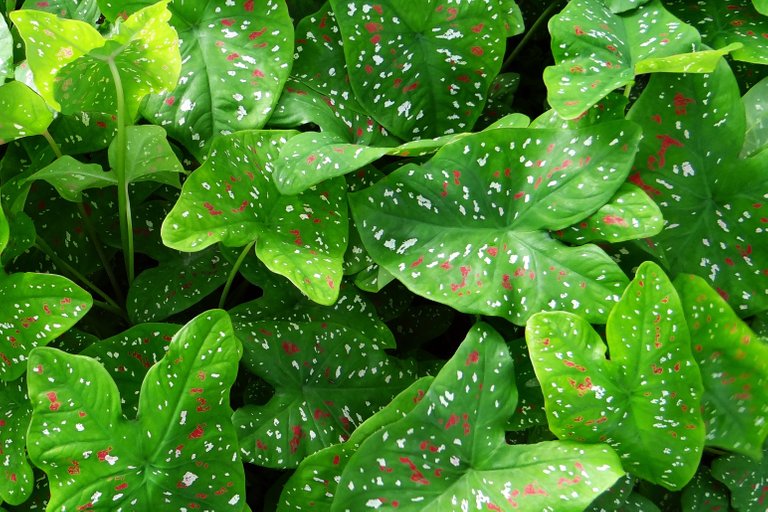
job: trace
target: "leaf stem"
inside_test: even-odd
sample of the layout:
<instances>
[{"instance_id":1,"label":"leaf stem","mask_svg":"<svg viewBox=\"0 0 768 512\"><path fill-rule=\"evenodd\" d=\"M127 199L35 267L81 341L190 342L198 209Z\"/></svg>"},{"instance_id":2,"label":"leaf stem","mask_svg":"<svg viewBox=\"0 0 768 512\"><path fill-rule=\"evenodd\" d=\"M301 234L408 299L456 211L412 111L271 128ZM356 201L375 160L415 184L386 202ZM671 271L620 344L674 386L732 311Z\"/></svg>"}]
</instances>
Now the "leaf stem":
<instances>
[{"instance_id":1,"label":"leaf stem","mask_svg":"<svg viewBox=\"0 0 768 512\"><path fill-rule=\"evenodd\" d=\"M128 182L126 178L126 157L127 147L125 95L120 75L114 58L109 58L108 63L114 81L117 101L117 127L114 169L117 180L118 192L118 208L123 252L126 268L127 277L129 285L133 282L135 276L134 259L134 246L129 188Z\"/></svg>"},{"instance_id":2,"label":"leaf stem","mask_svg":"<svg viewBox=\"0 0 768 512\"><path fill-rule=\"evenodd\" d=\"M115 315L126 321L129 326L130 322L128 318L121 308L113 306L113 305L107 302L96 300L94 298L93 303L94 307L96 307L114 314Z\"/></svg>"},{"instance_id":3,"label":"leaf stem","mask_svg":"<svg viewBox=\"0 0 768 512\"><path fill-rule=\"evenodd\" d=\"M63 154L59 146L53 138L47 129L41 134L46 140L52 149L57 159L62 157Z\"/></svg>"},{"instance_id":4,"label":"leaf stem","mask_svg":"<svg viewBox=\"0 0 768 512\"><path fill-rule=\"evenodd\" d=\"M533 35L543 23L549 20L553 11L559 7L563 0L558 0L552 2L541 14L536 20L529 30L525 34L522 39L506 59L502 65L501 69L506 70L510 64L514 61L530 41Z\"/></svg>"},{"instance_id":5,"label":"leaf stem","mask_svg":"<svg viewBox=\"0 0 768 512\"><path fill-rule=\"evenodd\" d=\"M630 94L633 86L635 82L633 81L632 81L626 85L625 88L624 92L624 96L628 99L630 98Z\"/></svg>"},{"instance_id":6,"label":"leaf stem","mask_svg":"<svg viewBox=\"0 0 768 512\"><path fill-rule=\"evenodd\" d=\"M243 263L245 258L253 247L256 241L254 240L244 248L234 264L229 274L220 298L218 305L219 308L223 309L231 287L235 277Z\"/></svg>"}]
</instances>

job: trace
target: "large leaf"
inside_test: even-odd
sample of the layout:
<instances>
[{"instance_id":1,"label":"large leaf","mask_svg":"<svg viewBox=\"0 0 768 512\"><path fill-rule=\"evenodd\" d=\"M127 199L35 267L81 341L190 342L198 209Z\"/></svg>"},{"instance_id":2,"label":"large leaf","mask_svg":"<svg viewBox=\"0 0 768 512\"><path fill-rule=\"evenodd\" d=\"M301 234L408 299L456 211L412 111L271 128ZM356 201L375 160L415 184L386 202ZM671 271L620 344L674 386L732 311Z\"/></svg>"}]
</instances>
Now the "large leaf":
<instances>
[{"instance_id":1,"label":"large leaf","mask_svg":"<svg viewBox=\"0 0 768 512\"><path fill-rule=\"evenodd\" d=\"M420 167L409 165L394 172L369 189L350 195L350 204L364 243L372 258L416 293L464 312L503 316L520 325L533 313L546 309L564 309L578 312L597 322L604 322L610 307L626 284L626 277L597 246L568 247L550 238L546 231L562 229L593 213L610 199L627 176L640 133L634 125L622 121L598 125L582 130L497 129L470 136L442 148L430 161Z\"/></svg>"},{"instance_id":2,"label":"large leaf","mask_svg":"<svg viewBox=\"0 0 768 512\"><path fill-rule=\"evenodd\" d=\"M707 444L754 457L759 459L768 431L768 346L736 315L722 298L700 276L682 275L675 280L692 338L693 354L701 370L704 392L702 400Z\"/></svg>"},{"instance_id":3,"label":"large leaf","mask_svg":"<svg viewBox=\"0 0 768 512\"><path fill-rule=\"evenodd\" d=\"M180 198L162 224L162 240L170 247L184 251L197 251L217 242L234 247L246 245L257 239L256 253L269 269L286 277L313 300L329 305L335 301L342 275L343 258L347 243L348 226L347 209L344 201L346 188L343 178L328 181L299 195L281 196L272 181L274 163L281 146L296 132L266 131L246 131L217 139L207 161L185 180Z\"/></svg>"},{"instance_id":4,"label":"large leaf","mask_svg":"<svg viewBox=\"0 0 768 512\"><path fill-rule=\"evenodd\" d=\"M415 4L407 0L384 0L371 7L338 0L330 0L344 41L343 46L352 87L358 100L388 130L405 140L429 137L470 130L481 113L485 97L492 81L500 69L505 48L507 18L492 11L500 6L491 0L445 5L432 1Z\"/></svg>"},{"instance_id":5,"label":"large leaf","mask_svg":"<svg viewBox=\"0 0 768 512\"><path fill-rule=\"evenodd\" d=\"M22 378L12 382L0 382L0 454L2 454L2 470L0 470L0 499L10 504L17 505L27 500L33 491L33 473L26 454L26 434L31 413L31 409L26 391L26 379Z\"/></svg>"},{"instance_id":6,"label":"large leaf","mask_svg":"<svg viewBox=\"0 0 768 512\"><path fill-rule=\"evenodd\" d=\"M765 509L768 483L768 449L765 449L759 461L743 455L734 454L718 458L712 464L712 476L727 486L731 492L731 504L733 508L741 512L761 511Z\"/></svg>"},{"instance_id":7,"label":"large leaf","mask_svg":"<svg viewBox=\"0 0 768 512\"><path fill-rule=\"evenodd\" d=\"M606 346L584 318L565 312L540 313L531 318L526 329L526 337L534 368L544 391L546 412L550 429L559 437L588 442L606 442L621 454L625 469L645 479L671 489L681 489L695 473L704 445L705 430L700 409L702 386L699 370L691 353L690 338L680 301L671 283L657 265L647 262L640 266L635 277L610 315L606 330L610 361L605 358Z\"/></svg>"},{"instance_id":8,"label":"large leaf","mask_svg":"<svg viewBox=\"0 0 768 512\"><path fill-rule=\"evenodd\" d=\"M28 439L29 454L34 464L46 472L51 482L50 510L101 508L105 502L111 510L124 507L142 510L163 504L175 509L242 510L244 503L244 476L234 429L230 422L229 391L235 377L242 348L233 334L229 319L223 311L210 311L195 318L174 336L166 356L149 370L142 386L137 421L126 421L121 416L120 397L116 385L102 365L88 357L72 355L50 348L39 348L30 356L29 389L33 410Z\"/></svg>"},{"instance_id":9,"label":"large leaf","mask_svg":"<svg viewBox=\"0 0 768 512\"><path fill-rule=\"evenodd\" d=\"M21 9L34 9L48 12L63 18L85 21L92 25L96 25L99 19L100 14L96 0L81 0L74 2L70 0L25 0Z\"/></svg>"},{"instance_id":10,"label":"large leaf","mask_svg":"<svg viewBox=\"0 0 768 512\"><path fill-rule=\"evenodd\" d=\"M642 245L658 258L673 275L683 272L703 276L724 296L739 315L746 316L768 308L768 239L765 235L768 217L765 211L768 194L768 151L747 159L737 157L743 145L745 128L744 109L737 84L728 66L723 62L712 75L654 75L628 116L642 125L644 135L637 158L637 170L629 180L642 187L659 205L665 220L664 230Z\"/></svg>"},{"instance_id":11,"label":"large leaf","mask_svg":"<svg viewBox=\"0 0 768 512\"><path fill-rule=\"evenodd\" d=\"M45 132L53 119L53 115L48 109L43 99L31 89L21 82L14 81L0 86L0 109L3 113L0 123L0 145L4 144L19 138L41 134Z\"/></svg>"},{"instance_id":12,"label":"large leaf","mask_svg":"<svg viewBox=\"0 0 768 512\"><path fill-rule=\"evenodd\" d=\"M552 50L557 65L544 70L544 79L548 89L548 101L559 114L568 119L577 117L613 90L632 82L636 73L636 66L641 65L644 60L691 52L700 41L699 35L694 28L681 22L666 10L659 0L654 0L623 15L614 14L601 0L573 0L561 13L550 20L549 26L552 37Z\"/></svg>"},{"instance_id":13,"label":"large leaf","mask_svg":"<svg viewBox=\"0 0 768 512\"><path fill-rule=\"evenodd\" d=\"M503 428L516 403L513 363L500 335L484 324L477 324L469 333L453 357L443 367L419 404L402 419L384 427L363 442L344 470L331 511L356 511L376 506L387 509L417 510L426 512L452 510L513 510L540 511L556 507L560 511L580 511L623 474L618 457L607 446L589 446L557 441L530 445L506 445Z\"/></svg>"},{"instance_id":14,"label":"large leaf","mask_svg":"<svg viewBox=\"0 0 768 512\"><path fill-rule=\"evenodd\" d=\"M768 148L768 78L765 78L750 88L748 92L742 98L745 108L747 126L744 144L740 156L744 158L752 156L758 153L764 149Z\"/></svg>"}]
</instances>

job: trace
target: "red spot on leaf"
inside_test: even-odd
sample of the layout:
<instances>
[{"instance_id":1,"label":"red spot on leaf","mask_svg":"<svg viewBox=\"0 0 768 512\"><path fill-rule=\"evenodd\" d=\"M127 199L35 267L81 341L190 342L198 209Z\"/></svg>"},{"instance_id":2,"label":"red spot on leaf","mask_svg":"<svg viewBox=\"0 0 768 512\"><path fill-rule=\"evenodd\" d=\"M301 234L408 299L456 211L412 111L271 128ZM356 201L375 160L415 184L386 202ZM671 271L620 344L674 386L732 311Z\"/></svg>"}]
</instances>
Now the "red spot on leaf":
<instances>
[{"instance_id":1,"label":"red spot on leaf","mask_svg":"<svg viewBox=\"0 0 768 512\"><path fill-rule=\"evenodd\" d=\"M204 434L205 430L205 424L198 424L188 436L188 439L197 439L201 438Z\"/></svg>"},{"instance_id":2,"label":"red spot on leaf","mask_svg":"<svg viewBox=\"0 0 768 512\"><path fill-rule=\"evenodd\" d=\"M465 366L469 366L470 364L474 364L478 362L479 360L479 355L478 351L472 351L468 356L465 362Z\"/></svg>"},{"instance_id":3,"label":"red spot on leaf","mask_svg":"<svg viewBox=\"0 0 768 512\"><path fill-rule=\"evenodd\" d=\"M300 350L298 346L295 343L287 341L282 342L282 348L285 353L289 355L293 355L299 352Z\"/></svg>"},{"instance_id":4,"label":"red spot on leaf","mask_svg":"<svg viewBox=\"0 0 768 512\"><path fill-rule=\"evenodd\" d=\"M382 24L373 22L369 22L364 25L364 26L366 30L370 33L375 33L381 31L383 28Z\"/></svg>"},{"instance_id":5,"label":"red spot on leaf","mask_svg":"<svg viewBox=\"0 0 768 512\"><path fill-rule=\"evenodd\" d=\"M627 225L626 220L621 217L608 215L603 218L603 222L606 224L611 225L617 225L623 227L627 227Z\"/></svg>"},{"instance_id":6,"label":"red spot on leaf","mask_svg":"<svg viewBox=\"0 0 768 512\"><path fill-rule=\"evenodd\" d=\"M213 216L220 215L223 213L221 210L217 210L210 202L204 202L203 206L209 213L209 214Z\"/></svg>"},{"instance_id":7,"label":"red spot on leaf","mask_svg":"<svg viewBox=\"0 0 768 512\"><path fill-rule=\"evenodd\" d=\"M472 46L470 50L473 55L478 56L478 57L483 55L484 54L484 50L481 47L477 46Z\"/></svg>"},{"instance_id":8,"label":"red spot on leaf","mask_svg":"<svg viewBox=\"0 0 768 512\"><path fill-rule=\"evenodd\" d=\"M234 24L235 20L233 19L223 19L222 21L221 19L221 24L227 27L231 27Z\"/></svg>"},{"instance_id":9,"label":"red spot on leaf","mask_svg":"<svg viewBox=\"0 0 768 512\"><path fill-rule=\"evenodd\" d=\"M244 10L247 12L253 12L254 8L254 0L246 0L246 1L244 4Z\"/></svg>"},{"instance_id":10,"label":"red spot on leaf","mask_svg":"<svg viewBox=\"0 0 768 512\"><path fill-rule=\"evenodd\" d=\"M299 426L292 426L292 437L289 441L289 448L291 453L296 453L298 449L300 443L304 436L303 429Z\"/></svg>"},{"instance_id":11,"label":"red spot on leaf","mask_svg":"<svg viewBox=\"0 0 768 512\"><path fill-rule=\"evenodd\" d=\"M471 27L472 32L476 33L480 33L482 30L484 26L483 22L478 24Z\"/></svg>"},{"instance_id":12,"label":"red spot on leaf","mask_svg":"<svg viewBox=\"0 0 768 512\"><path fill-rule=\"evenodd\" d=\"M229 61L233 61L241 56L238 53L234 52L230 54L225 58Z\"/></svg>"}]
</instances>

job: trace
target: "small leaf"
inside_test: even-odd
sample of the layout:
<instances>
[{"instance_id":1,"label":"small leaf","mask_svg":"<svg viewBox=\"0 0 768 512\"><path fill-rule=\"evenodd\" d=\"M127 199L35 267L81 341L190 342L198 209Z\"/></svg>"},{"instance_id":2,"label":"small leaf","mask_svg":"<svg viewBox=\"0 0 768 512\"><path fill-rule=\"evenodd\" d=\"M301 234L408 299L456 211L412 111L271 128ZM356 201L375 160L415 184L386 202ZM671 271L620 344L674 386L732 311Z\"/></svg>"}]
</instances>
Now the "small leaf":
<instances>
[{"instance_id":1,"label":"small leaf","mask_svg":"<svg viewBox=\"0 0 768 512\"><path fill-rule=\"evenodd\" d=\"M17 80L0 86L0 111L4 112L0 120L0 145L10 142L19 138L41 134L45 132L53 119L53 115L48 109L43 99L31 89Z\"/></svg>"},{"instance_id":2,"label":"small leaf","mask_svg":"<svg viewBox=\"0 0 768 512\"><path fill-rule=\"evenodd\" d=\"M179 173L183 172L183 168L167 140L165 131L162 127L143 125L126 127L125 167L126 183L149 181L165 184L179 188ZM115 139L109 148L109 160L113 168L117 155L117 143Z\"/></svg>"},{"instance_id":3,"label":"small leaf","mask_svg":"<svg viewBox=\"0 0 768 512\"><path fill-rule=\"evenodd\" d=\"M649 58L639 61L635 67L635 73L640 74L656 72L675 73L709 73L715 70L720 60L720 58L743 47L742 43L733 43L717 50L703 50L685 54L681 54L664 57Z\"/></svg>"},{"instance_id":4,"label":"small leaf","mask_svg":"<svg viewBox=\"0 0 768 512\"><path fill-rule=\"evenodd\" d=\"M100 164L84 164L68 155L65 155L28 177L28 181L44 180L51 184L63 199L72 202L79 203L83 202L82 191L89 189L117 186L117 180L112 171L104 172Z\"/></svg>"},{"instance_id":5,"label":"small leaf","mask_svg":"<svg viewBox=\"0 0 768 512\"><path fill-rule=\"evenodd\" d=\"M709 469L705 467L701 467L692 480L683 490L681 498L682 510L702 512L721 512L729 510L729 496L727 488L721 483L714 479L711 474Z\"/></svg>"},{"instance_id":6,"label":"small leaf","mask_svg":"<svg viewBox=\"0 0 768 512\"><path fill-rule=\"evenodd\" d=\"M11 505L18 505L23 503L32 495L34 481L32 468L27 458L26 449L26 435L31 413L31 409L26 391L26 381L23 377L12 382L0 382L0 449L3 456L3 468L0 472L0 499Z\"/></svg>"},{"instance_id":7,"label":"small leaf","mask_svg":"<svg viewBox=\"0 0 768 512\"><path fill-rule=\"evenodd\" d=\"M764 449L762 455L758 460L742 455L734 454L718 458L712 464L712 476L724 484L730 490L732 507L739 511L759 511L765 508L766 488L768 482L768 449Z\"/></svg>"}]
</instances>

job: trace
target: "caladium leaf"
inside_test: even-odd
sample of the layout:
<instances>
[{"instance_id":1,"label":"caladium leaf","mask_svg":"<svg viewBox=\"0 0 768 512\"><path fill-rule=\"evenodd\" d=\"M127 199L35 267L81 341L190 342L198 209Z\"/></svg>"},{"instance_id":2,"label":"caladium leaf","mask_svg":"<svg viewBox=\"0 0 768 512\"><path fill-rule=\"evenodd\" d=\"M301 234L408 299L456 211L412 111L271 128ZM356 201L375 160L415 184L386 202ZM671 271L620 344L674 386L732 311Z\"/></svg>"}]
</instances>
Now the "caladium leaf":
<instances>
[{"instance_id":1,"label":"caladium leaf","mask_svg":"<svg viewBox=\"0 0 768 512\"><path fill-rule=\"evenodd\" d=\"M28 181L44 180L54 187L61 197L68 201L79 203L83 202L82 191L89 189L117 186L117 179L112 171L104 172L100 164L87 164L79 161L69 155L65 155L28 177Z\"/></svg>"},{"instance_id":2,"label":"caladium leaf","mask_svg":"<svg viewBox=\"0 0 768 512\"><path fill-rule=\"evenodd\" d=\"M326 181L320 186L294 196L280 196L272 180L274 164L280 148L296 132L266 131L247 131L220 138L214 145L208 160L188 177L183 186L180 198L163 222L161 231L164 243L175 250L197 251L217 242L233 247L244 246L257 239L256 254L270 270L286 277L313 300L322 304L332 304L336 299L343 272L343 258L347 243L348 225L347 207L344 203L346 185L342 177Z\"/></svg>"},{"instance_id":3,"label":"caladium leaf","mask_svg":"<svg viewBox=\"0 0 768 512\"><path fill-rule=\"evenodd\" d=\"M694 357L700 367L704 389L702 401L707 444L758 458L768 433L768 346L736 315L722 298L701 277L690 275L681 275L675 281L690 331Z\"/></svg>"},{"instance_id":4,"label":"caladium leaf","mask_svg":"<svg viewBox=\"0 0 768 512\"><path fill-rule=\"evenodd\" d=\"M641 74L657 72L674 73L708 73L713 71L717 66L722 57L743 47L742 43L733 43L716 50L702 50L691 53L674 55L663 57L648 58L638 62L635 68L635 74Z\"/></svg>"},{"instance_id":5,"label":"caladium leaf","mask_svg":"<svg viewBox=\"0 0 768 512\"><path fill-rule=\"evenodd\" d=\"M403 419L382 428L363 442L344 470L331 511L363 510L367 507L424 511L463 510L543 510L555 507L564 511L582 510L602 491L608 488L623 473L617 455L608 446L589 446L557 441L530 445L508 446L504 439L504 426L516 403L513 363L500 335L485 324L477 324L471 330L455 354L440 371L423 398Z\"/></svg>"},{"instance_id":6,"label":"caladium leaf","mask_svg":"<svg viewBox=\"0 0 768 512\"><path fill-rule=\"evenodd\" d=\"M712 464L712 476L727 486L731 494L731 506L738 511L757 511L765 508L768 482L768 449L764 449L759 461L743 455L734 454L718 458Z\"/></svg>"},{"instance_id":7,"label":"caladium leaf","mask_svg":"<svg viewBox=\"0 0 768 512\"><path fill-rule=\"evenodd\" d=\"M721 483L713 478L709 469L705 467L701 467L692 480L682 491L681 500L682 510L691 511L714 512L723 512L729 510L729 496L727 488Z\"/></svg>"},{"instance_id":8,"label":"caladium leaf","mask_svg":"<svg viewBox=\"0 0 768 512\"><path fill-rule=\"evenodd\" d=\"M764 15L768 16L768 0L752 0L753 5L758 12Z\"/></svg>"},{"instance_id":9,"label":"caladium leaf","mask_svg":"<svg viewBox=\"0 0 768 512\"><path fill-rule=\"evenodd\" d=\"M745 159L758 153L762 150L768 148L768 78L764 78L749 89L742 99L745 107L746 121L746 132L744 144L740 156Z\"/></svg>"},{"instance_id":10,"label":"caladium leaf","mask_svg":"<svg viewBox=\"0 0 768 512\"><path fill-rule=\"evenodd\" d=\"M93 153L108 147L116 134L116 118L115 114L81 112L70 115L60 115L54 120L49 129L50 134L59 145L63 154L74 155L86 153Z\"/></svg>"},{"instance_id":11,"label":"caladium leaf","mask_svg":"<svg viewBox=\"0 0 768 512\"><path fill-rule=\"evenodd\" d=\"M27 61L41 96L54 108L66 114L82 112L116 112L118 103L113 72L119 74L128 116L134 116L143 97L150 92L174 88L181 66L177 35L167 22L171 15L166 6L169 0L162 0L135 13L118 26L117 30L109 39L105 39L90 25L82 21L62 19L46 12L31 10L14 11L11 16L27 46Z\"/></svg>"},{"instance_id":12,"label":"caladium leaf","mask_svg":"<svg viewBox=\"0 0 768 512\"><path fill-rule=\"evenodd\" d=\"M53 119L53 115L48 109L43 99L25 84L17 81L13 81L0 86L0 111L4 112L0 120L0 145L4 144L19 138L41 134L45 132Z\"/></svg>"},{"instance_id":13,"label":"caladium leaf","mask_svg":"<svg viewBox=\"0 0 768 512\"><path fill-rule=\"evenodd\" d=\"M0 12L0 85L4 82L7 77L13 76L13 39L4 16Z\"/></svg>"},{"instance_id":14,"label":"caladium leaf","mask_svg":"<svg viewBox=\"0 0 768 512\"><path fill-rule=\"evenodd\" d=\"M29 455L34 464L46 472L51 482L50 509L100 508L105 501L110 508L127 507L145 509L162 504L174 509L243 510L244 477L242 463L238 460L236 435L230 421L229 390L235 378L241 348L225 312L215 309L193 319L174 336L166 356L149 370L142 385L137 421L127 421L121 417L120 397L116 385L102 365L88 357L69 354L47 347L37 349L31 356L28 384L33 410L28 439Z\"/></svg>"},{"instance_id":15,"label":"caladium leaf","mask_svg":"<svg viewBox=\"0 0 768 512\"><path fill-rule=\"evenodd\" d=\"M84 21L95 26L100 16L97 0L80 0L76 3L69 0L25 0L22 5L22 9L33 9L48 12L62 18Z\"/></svg>"},{"instance_id":16,"label":"caladium leaf","mask_svg":"<svg viewBox=\"0 0 768 512\"><path fill-rule=\"evenodd\" d=\"M768 151L747 159L737 158L744 142L745 117L738 86L728 66L723 62L712 75L653 75L647 87L627 115L642 125L644 135L637 158L637 169L629 181L640 186L658 203L665 220L664 230L640 245L662 262L672 275L682 272L700 275L708 280L740 315L746 316L768 308L768 241L764 234L768 221L765 211L768 197Z\"/></svg>"},{"instance_id":17,"label":"caladium leaf","mask_svg":"<svg viewBox=\"0 0 768 512\"><path fill-rule=\"evenodd\" d=\"M768 63L768 18L757 13L750 0L737 0L725 2L719 2L715 0L707 0L700 2L690 2L682 0L673 0L665 2L669 9L682 19L697 28L704 43L714 48L719 49L734 43L740 43L744 46L738 50L732 52L732 57L737 60L748 62L764 64Z\"/></svg>"},{"instance_id":18,"label":"caladium leaf","mask_svg":"<svg viewBox=\"0 0 768 512\"><path fill-rule=\"evenodd\" d=\"M363 422L352 434L346 442L330 446L305 458L284 485L276 512L289 512L298 510L330 510L339 478L347 462L361 443L381 428L400 419L414 408L421 400L434 379L433 377L422 377L396 396L388 405Z\"/></svg>"},{"instance_id":19,"label":"caladium leaf","mask_svg":"<svg viewBox=\"0 0 768 512\"><path fill-rule=\"evenodd\" d=\"M0 499L9 504L17 505L26 501L32 493L34 480L33 472L26 455L26 435L31 413L31 409L26 391L26 379L21 378L12 382L0 382L0 452L3 456L2 470L0 470Z\"/></svg>"},{"instance_id":20,"label":"caladium leaf","mask_svg":"<svg viewBox=\"0 0 768 512\"><path fill-rule=\"evenodd\" d=\"M159 126L140 125L127 127L126 132L125 165L125 179L128 184L143 181L150 181L165 184L179 188L179 173L183 172L183 168L167 140L165 130ZM110 165L115 166L118 151L116 139L109 147L109 157Z\"/></svg>"},{"instance_id":21,"label":"caladium leaf","mask_svg":"<svg viewBox=\"0 0 768 512\"><path fill-rule=\"evenodd\" d=\"M616 13L620 13L634 9L642 5L646 4L650 0L605 0L605 4L612 12Z\"/></svg>"},{"instance_id":22,"label":"caladium leaf","mask_svg":"<svg viewBox=\"0 0 768 512\"><path fill-rule=\"evenodd\" d=\"M444 147L422 167L407 165L366 190L349 195L352 212L365 245L372 258L414 292L463 312L502 316L520 325L533 313L546 309L565 309L580 312L595 322L604 322L609 308L628 281L624 275L606 255L595 246L567 247L551 239L545 231L561 229L588 216L609 200L626 178L640 133L635 126L624 121L602 124L579 131L499 129L472 135Z\"/></svg>"},{"instance_id":23,"label":"caladium leaf","mask_svg":"<svg viewBox=\"0 0 768 512\"><path fill-rule=\"evenodd\" d=\"M695 474L703 448L705 433L700 407L702 391L701 377L690 348L690 338L680 301L671 282L656 264L646 261L639 268L635 277L609 316L606 331L610 360L605 359L606 346L584 318L565 312L546 312L535 315L527 322L526 337L534 368L543 390L549 427L558 437L587 442L605 442L614 447L621 456L625 469L647 480L671 489L681 489Z\"/></svg>"},{"instance_id":24,"label":"caladium leaf","mask_svg":"<svg viewBox=\"0 0 768 512\"><path fill-rule=\"evenodd\" d=\"M470 130L481 113L485 97L492 81L500 69L505 48L507 18L498 12L498 2L490 0L452 5L414 4L405 0L384 0L368 8L339 0L330 1L344 40L343 46L352 87L358 100L367 111L391 132L405 140L430 137Z\"/></svg>"},{"instance_id":25,"label":"caladium leaf","mask_svg":"<svg viewBox=\"0 0 768 512\"><path fill-rule=\"evenodd\" d=\"M562 12L551 19L549 24L556 66L545 68L544 79L547 86L549 103L563 118L570 119L577 117L613 90L632 82L637 72L635 68L645 59L662 57L691 52L700 41L699 35L694 28L681 22L664 8L659 0L654 0L623 15L614 14L601 0L576 0L570 2Z\"/></svg>"},{"instance_id":26,"label":"caladium leaf","mask_svg":"<svg viewBox=\"0 0 768 512\"><path fill-rule=\"evenodd\" d=\"M10 234L10 226L5 213L1 204L0 207L0 257L8 245ZM2 265L0 265L0 277L3 273Z\"/></svg>"}]
</instances>

